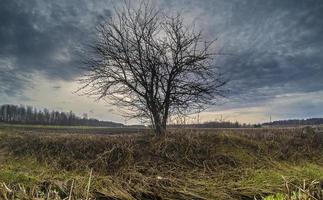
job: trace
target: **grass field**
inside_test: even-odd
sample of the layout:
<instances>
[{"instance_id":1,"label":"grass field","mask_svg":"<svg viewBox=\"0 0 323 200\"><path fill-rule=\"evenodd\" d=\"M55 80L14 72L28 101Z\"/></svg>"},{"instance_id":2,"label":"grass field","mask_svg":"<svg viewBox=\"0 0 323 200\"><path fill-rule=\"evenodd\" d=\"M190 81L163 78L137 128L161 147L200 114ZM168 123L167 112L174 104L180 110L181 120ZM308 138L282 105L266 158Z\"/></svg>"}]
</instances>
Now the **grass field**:
<instances>
[{"instance_id":1,"label":"grass field","mask_svg":"<svg viewBox=\"0 0 323 200\"><path fill-rule=\"evenodd\" d=\"M311 128L307 131L297 128L280 129L276 128L254 129L194 129L171 130L166 138L156 138L149 134L149 130L129 129L115 129L80 127L72 127L17 126L4 125L0 127L0 199L142 199L259 199L273 200L292 199L322 199L323 173L323 136L319 133L315 133Z\"/></svg>"}]
</instances>

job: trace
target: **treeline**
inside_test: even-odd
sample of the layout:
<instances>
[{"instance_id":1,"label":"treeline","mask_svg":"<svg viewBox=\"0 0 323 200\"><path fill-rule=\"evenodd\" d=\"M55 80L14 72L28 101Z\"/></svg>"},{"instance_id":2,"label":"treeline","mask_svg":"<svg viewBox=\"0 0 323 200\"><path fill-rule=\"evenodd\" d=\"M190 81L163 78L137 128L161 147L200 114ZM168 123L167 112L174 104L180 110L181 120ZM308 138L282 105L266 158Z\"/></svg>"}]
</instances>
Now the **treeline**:
<instances>
[{"instance_id":1,"label":"treeline","mask_svg":"<svg viewBox=\"0 0 323 200\"><path fill-rule=\"evenodd\" d=\"M289 126L306 125L319 125L323 124L323 118L310 118L308 119L297 119L283 120L275 121L267 123L262 124L264 125L277 126Z\"/></svg>"},{"instance_id":2,"label":"treeline","mask_svg":"<svg viewBox=\"0 0 323 200\"><path fill-rule=\"evenodd\" d=\"M251 125L243 123L244 124L242 124L238 122L222 121L213 121L209 122L206 122L202 124L199 124L199 127L204 128L250 128L251 126Z\"/></svg>"},{"instance_id":3,"label":"treeline","mask_svg":"<svg viewBox=\"0 0 323 200\"><path fill-rule=\"evenodd\" d=\"M123 126L123 124L106 121L102 121L95 119L90 118L90 119L85 116L81 117L76 116L72 111L68 112L51 111L45 108L46 109L41 110L31 106L27 106L21 105L20 106L14 105L2 105L0 108L0 122L20 124L26 124L49 125L71 125L76 126L80 125L87 126L100 126L115 127L119 127Z\"/></svg>"},{"instance_id":4,"label":"treeline","mask_svg":"<svg viewBox=\"0 0 323 200\"><path fill-rule=\"evenodd\" d=\"M247 124L241 124L237 122L221 121L212 121L210 122L206 122L199 124L188 124L182 125L184 124L178 125L170 125L170 127L177 127L194 128L249 128L254 126Z\"/></svg>"}]
</instances>

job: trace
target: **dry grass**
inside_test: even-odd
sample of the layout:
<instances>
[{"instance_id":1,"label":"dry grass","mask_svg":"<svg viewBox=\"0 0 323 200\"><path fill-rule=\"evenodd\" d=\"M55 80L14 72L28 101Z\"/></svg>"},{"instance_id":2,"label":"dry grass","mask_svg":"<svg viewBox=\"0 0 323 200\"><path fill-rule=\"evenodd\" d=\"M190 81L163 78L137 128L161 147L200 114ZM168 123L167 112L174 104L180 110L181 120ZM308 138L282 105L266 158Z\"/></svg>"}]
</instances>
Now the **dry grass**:
<instances>
[{"instance_id":1,"label":"dry grass","mask_svg":"<svg viewBox=\"0 0 323 200\"><path fill-rule=\"evenodd\" d=\"M36 199L173 199L248 199L261 198L271 194L286 192L284 188L285 180L294 180L288 184L301 185L304 181L323 180L323 169L319 166L323 163L321 135L313 133L303 134L301 129L232 129L174 130L165 138L157 138L148 134L113 136L82 134L36 134L29 131L16 131L12 129L3 129L0 135L0 146L3 156L2 170L0 170L0 199ZM297 187L289 189L297 192Z\"/></svg>"}]
</instances>

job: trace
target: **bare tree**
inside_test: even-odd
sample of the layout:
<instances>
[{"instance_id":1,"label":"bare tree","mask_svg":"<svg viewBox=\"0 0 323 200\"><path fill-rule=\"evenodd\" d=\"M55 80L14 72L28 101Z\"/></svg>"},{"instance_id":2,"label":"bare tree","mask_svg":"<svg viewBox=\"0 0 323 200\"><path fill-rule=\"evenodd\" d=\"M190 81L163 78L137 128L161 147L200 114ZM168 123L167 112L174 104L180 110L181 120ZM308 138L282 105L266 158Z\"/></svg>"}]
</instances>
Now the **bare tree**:
<instances>
[{"instance_id":1,"label":"bare tree","mask_svg":"<svg viewBox=\"0 0 323 200\"><path fill-rule=\"evenodd\" d=\"M157 135L165 135L167 122L170 117L176 115L186 115L202 110L207 105L214 104L222 92L221 88L226 83L214 65L213 59L215 55L211 51L212 42L204 41L201 32L195 32L193 28L184 24L181 15L168 16L149 4L143 1L137 9L126 4L120 9L115 9L115 15L97 27L98 37L96 43L91 46L90 59L87 60L86 73L81 81L83 85L80 89L86 95L95 96L99 99L108 99L116 106L126 108L128 117L134 117L147 120L151 123Z\"/></svg>"}]
</instances>

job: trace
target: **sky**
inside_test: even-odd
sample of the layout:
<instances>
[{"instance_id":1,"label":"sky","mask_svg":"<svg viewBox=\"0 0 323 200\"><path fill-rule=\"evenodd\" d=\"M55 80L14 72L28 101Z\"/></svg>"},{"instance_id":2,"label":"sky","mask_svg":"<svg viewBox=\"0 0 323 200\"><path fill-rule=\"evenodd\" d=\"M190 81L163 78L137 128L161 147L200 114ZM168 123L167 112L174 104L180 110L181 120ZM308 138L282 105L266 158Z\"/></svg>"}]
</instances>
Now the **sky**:
<instances>
[{"instance_id":1,"label":"sky","mask_svg":"<svg viewBox=\"0 0 323 200\"><path fill-rule=\"evenodd\" d=\"M225 99L200 114L200 121L222 120L238 121L244 123L257 123L269 121L270 115L273 120L297 118L323 117L323 0L173 0L155 0L156 5L165 10L173 12L181 12L188 24L193 23L202 31L207 39L217 39L216 44L218 49L226 55L216 58L216 62L220 64L221 69L230 80L227 86L228 92ZM21 104L64 111L72 110L79 115L86 113L91 117L120 122L125 122L118 109L104 102L74 93L80 85L77 81L83 73L81 69L81 52L85 51L88 44L95 40L95 27L107 17L113 15L113 9L121 1L115 0L27 0L0 0L0 104ZM191 117L192 123L197 118ZM135 120L127 123L137 123Z\"/></svg>"}]
</instances>

